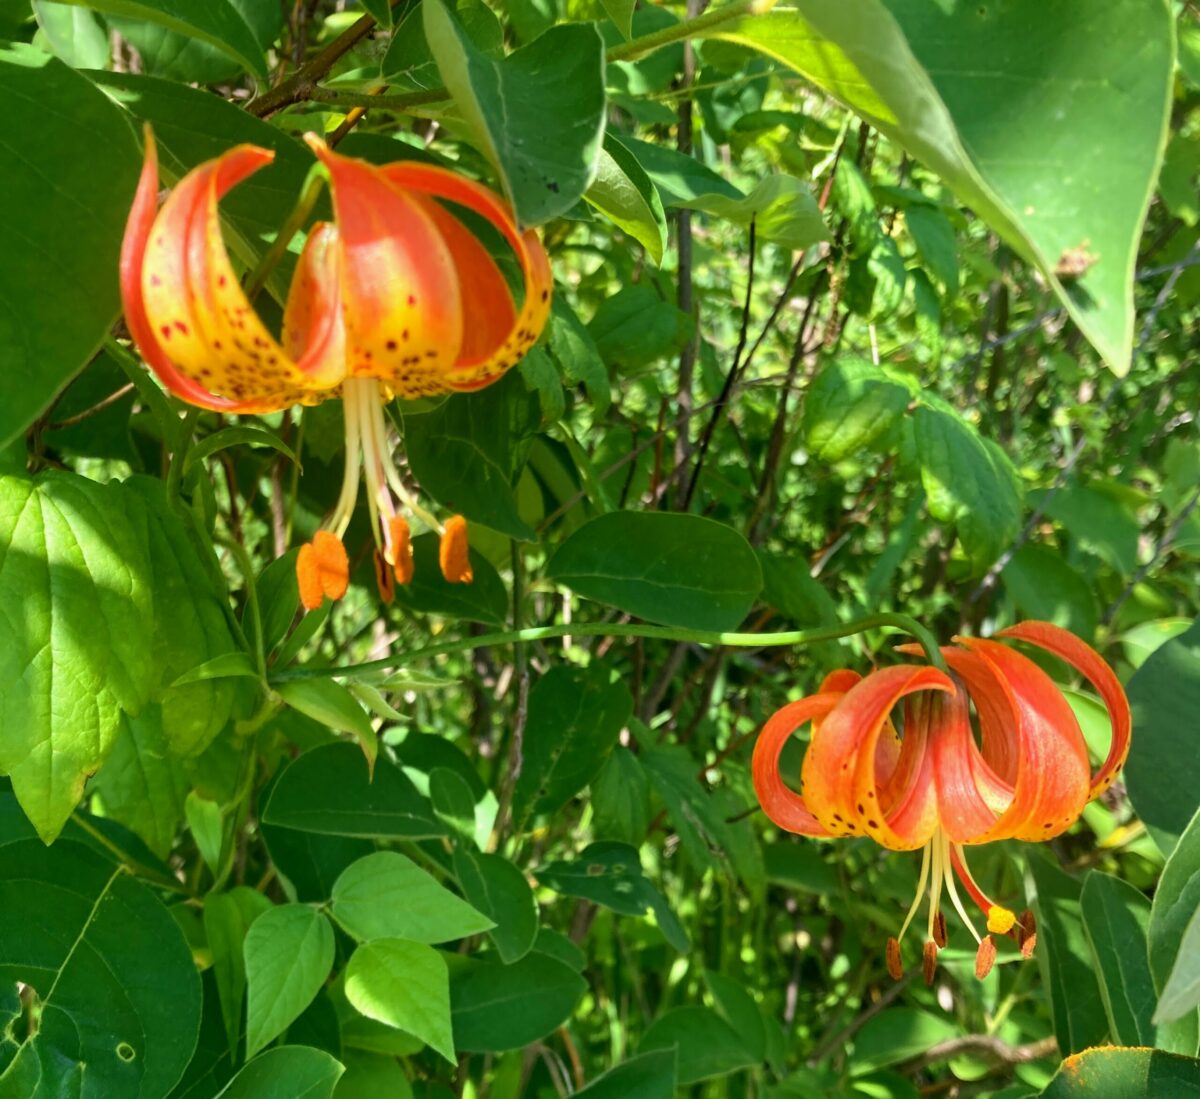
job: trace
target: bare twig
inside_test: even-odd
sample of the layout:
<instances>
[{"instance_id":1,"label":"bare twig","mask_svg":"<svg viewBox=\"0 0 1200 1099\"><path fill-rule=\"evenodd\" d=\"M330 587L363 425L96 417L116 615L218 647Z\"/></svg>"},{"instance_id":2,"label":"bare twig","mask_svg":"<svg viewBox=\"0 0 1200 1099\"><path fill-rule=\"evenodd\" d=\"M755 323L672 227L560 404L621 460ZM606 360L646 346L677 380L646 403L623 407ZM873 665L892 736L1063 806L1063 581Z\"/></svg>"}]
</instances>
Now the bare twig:
<instances>
[{"instance_id":1,"label":"bare twig","mask_svg":"<svg viewBox=\"0 0 1200 1099\"><path fill-rule=\"evenodd\" d=\"M1001 1065L1013 1066L1030 1062L1058 1054L1057 1040L1052 1036L1018 1046L1014 1046L993 1035L965 1035L937 1043L924 1053L905 1064L902 1069L910 1074L926 1067L952 1058L962 1053L979 1054L991 1058Z\"/></svg>"}]
</instances>

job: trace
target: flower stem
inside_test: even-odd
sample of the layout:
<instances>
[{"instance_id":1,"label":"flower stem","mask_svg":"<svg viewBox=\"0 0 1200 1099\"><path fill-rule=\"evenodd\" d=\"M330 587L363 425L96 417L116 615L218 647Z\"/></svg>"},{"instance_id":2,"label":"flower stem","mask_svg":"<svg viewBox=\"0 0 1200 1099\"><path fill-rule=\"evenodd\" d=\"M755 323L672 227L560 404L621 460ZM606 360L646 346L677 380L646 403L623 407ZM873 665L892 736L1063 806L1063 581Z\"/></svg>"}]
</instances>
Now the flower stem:
<instances>
[{"instance_id":1,"label":"flower stem","mask_svg":"<svg viewBox=\"0 0 1200 1099\"><path fill-rule=\"evenodd\" d=\"M870 629L889 626L907 632L922 645L931 664L945 672L946 666L935 639L925 628L908 616L892 613L881 613L834 626L803 630L767 633L718 632L634 623L571 623L512 630L436 643L398 655L349 666L285 669L272 675L271 682L311 678L348 676L384 671L424 659L469 650L565 637L635 637L693 643L715 647L757 648L783 646L799 647L853 635Z\"/></svg>"}]
</instances>

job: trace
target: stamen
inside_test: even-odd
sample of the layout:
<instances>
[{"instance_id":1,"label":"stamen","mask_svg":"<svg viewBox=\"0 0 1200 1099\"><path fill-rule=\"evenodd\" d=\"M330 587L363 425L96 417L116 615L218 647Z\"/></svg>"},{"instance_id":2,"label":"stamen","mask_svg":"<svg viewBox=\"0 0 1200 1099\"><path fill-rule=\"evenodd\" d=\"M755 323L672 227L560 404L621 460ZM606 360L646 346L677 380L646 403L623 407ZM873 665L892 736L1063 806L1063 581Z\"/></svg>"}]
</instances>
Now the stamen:
<instances>
[{"instance_id":1,"label":"stamen","mask_svg":"<svg viewBox=\"0 0 1200 1099\"><path fill-rule=\"evenodd\" d=\"M975 971L976 978L981 980L987 977L996 961L997 949L994 941L989 934L981 940L976 956Z\"/></svg>"},{"instance_id":2,"label":"stamen","mask_svg":"<svg viewBox=\"0 0 1200 1099\"><path fill-rule=\"evenodd\" d=\"M912 921L922 901L929 875L931 852L931 844L927 843L923 848L922 859L915 896L897 937L897 942L901 941L905 933Z\"/></svg>"},{"instance_id":3,"label":"stamen","mask_svg":"<svg viewBox=\"0 0 1200 1099\"><path fill-rule=\"evenodd\" d=\"M325 596L335 601L345 596L349 581L349 562L344 546L337 536L326 530L318 530L311 542L301 547L296 563L298 584L301 600L306 609L314 610L320 607Z\"/></svg>"},{"instance_id":4,"label":"stamen","mask_svg":"<svg viewBox=\"0 0 1200 1099\"><path fill-rule=\"evenodd\" d=\"M927 941L924 946L922 966L924 979L927 986L931 986L936 972L938 948L935 942Z\"/></svg>"},{"instance_id":5,"label":"stamen","mask_svg":"<svg viewBox=\"0 0 1200 1099\"><path fill-rule=\"evenodd\" d=\"M987 909L987 925L988 931L994 934L1007 934L1013 927L1016 922L1016 916L1012 911L1002 906L992 905Z\"/></svg>"},{"instance_id":6,"label":"stamen","mask_svg":"<svg viewBox=\"0 0 1200 1099\"><path fill-rule=\"evenodd\" d=\"M954 878L953 867L954 863L953 856L948 839L945 839L945 857L943 865L945 884L953 906L959 916L977 942L981 941L980 936L969 917L958 893Z\"/></svg>"},{"instance_id":7,"label":"stamen","mask_svg":"<svg viewBox=\"0 0 1200 1099\"><path fill-rule=\"evenodd\" d=\"M402 515L393 515L388 526L388 535L391 558L394 569L395 580L401 584L411 583L414 571L414 565L411 546L411 534L408 522Z\"/></svg>"},{"instance_id":8,"label":"stamen","mask_svg":"<svg viewBox=\"0 0 1200 1099\"><path fill-rule=\"evenodd\" d=\"M927 938L935 941L935 926L939 912L941 892L944 879L943 858L945 847L940 828L931 839L930 845L932 849L932 870L929 888L929 909L927 931Z\"/></svg>"},{"instance_id":9,"label":"stamen","mask_svg":"<svg viewBox=\"0 0 1200 1099\"><path fill-rule=\"evenodd\" d=\"M900 949L900 944L897 938L889 937L886 947L886 963L889 974L894 980L901 980L904 972Z\"/></svg>"},{"instance_id":10,"label":"stamen","mask_svg":"<svg viewBox=\"0 0 1200 1099\"><path fill-rule=\"evenodd\" d=\"M377 585L382 601L389 606L394 602L395 594L395 580L391 567L387 561L382 550L376 549L373 555L373 560Z\"/></svg>"},{"instance_id":11,"label":"stamen","mask_svg":"<svg viewBox=\"0 0 1200 1099\"><path fill-rule=\"evenodd\" d=\"M449 583L469 583L473 581L473 574L469 559L468 532L467 523L464 517L457 515L447 520L440 542L439 553L439 561L443 575Z\"/></svg>"},{"instance_id":12,"label":"stamen","mask_svg":"<svg viewBox=\"0 0 1200 1099\"><path fill-rule=\"evenodd\" d=\"M1037 941L1036 918L1032 910L1027 909L1022 914L1017 926L1017 941L1023 957L1029 959L1033 954Z\"/></svg>"}]
</instances>

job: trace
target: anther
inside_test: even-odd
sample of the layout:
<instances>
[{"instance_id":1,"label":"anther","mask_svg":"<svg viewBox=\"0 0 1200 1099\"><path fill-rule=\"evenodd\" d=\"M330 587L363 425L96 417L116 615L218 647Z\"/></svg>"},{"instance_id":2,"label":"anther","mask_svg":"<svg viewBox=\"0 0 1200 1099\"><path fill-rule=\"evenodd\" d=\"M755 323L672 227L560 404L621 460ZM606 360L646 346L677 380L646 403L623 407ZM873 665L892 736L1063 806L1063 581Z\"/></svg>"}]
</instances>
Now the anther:
<instances>
[{"instance_id":1,"label":"anther","mask_svg":"<svg viewBox=\"0 0 1200 1099\"><path fill-rule=\"evenodd\" d=\"M924 946L922 964L923 976L927 986L932 986L937 966L938 945L932 941L927 941Z\"/></svg>"},{"instance_id":2,"label":"anther","mask_svg":"<svg viewBox=\"0 0 1200 1099\"><path fill-rule=\"evenodd\" d=\"M391 567L384 556L382 551L377 548L373 555L376 583L382 600L386 605L390 605L394 602L395 594L395 580Z\"/></svg>"},{"instance_id":3,"label":"anther","mask_svg":"<svg viewBox=\"0 0 1200 1099\"><path fill-rule=\"evenodd\" d=\"M408 522L402 515L392 515L389 521L389 535L395 580L401 584L411 583L414 571L414 565L411 544L411 534Z\"/></svg>"},{"instance_id":4,"label":"anther","mask_svg":"<svg viewBox=\"0 0 1200 1099\"><path fill-rule=\"evenodd\" d=\"M947 941L947 930L944 914L940 911L936 913L933 922L933 939L936 945L940 949L945 948Z\"/></svg>"},{"instance_id":5,"label":"anther","mask_svg":"<svg viewBox=\"0 0 1200 1099\"><path fill-rule=\"evenodd\" d=\"M981 941L976 954L975 971L976 977L981 980L987 977L993 966L998 952L993 937L989 935L984 937Z\"/></svg>"},{"instance_id":6,"label":"anther","mask_svg":"<svg viewBox=\"0 0 1200 1099\"><path fill-rule=\"evenodd\" d=\"M1028 960L1032 956L1037 942L1036 918L1032 910L1025 909L1016 925L1016 937L1022 956Z\"/></svg>"},{"instance_id":7,"label":"anther","mask_svg":"<svg viewBox=\"0 0 1200 1099\"><path fill-rule=\"evenodd\" d=\"M1016 922L1016 916L1011 910L997 905L990 905L987 911L987 930L994 934L1007 934L1013 927Z\"/></svg>"},{"instance_id":8,"label":"anther","mask_svg":"<svg viewBox=\"0 0 1200 1099\"><path fill-rule=\"evenodd\" d=\"M894 937L889 937L886 946L886 964L889 975L895 980L900 980L904 973L899 941Z\"/></svg>"},{"instance_id":9,"label":"anther","mask_svg":"<svg viewBox=\"0 0 1200 1099\"><path fill-rule=\"evenodd\" d=\"M468 532L466 519L460 515L451 517L445 524L439 547L439 562L444 578L451 583L470 583L474 579L469 559Z\"/></svg>"},{"instance_id":10,"label":"anther","mask_svg":"<svg viewBox=\"0 0 1200 1099\"><path fill-rule=\"evenodd\" d=\"M307 610L314 610L320 607L325 596L335 601L345 596L349 581L349 561L344 547L339 538L330 531L320 530L315 535L312 541L301 547L296 563L297 579L301 602Z\"/></svg>"}]
</instances>

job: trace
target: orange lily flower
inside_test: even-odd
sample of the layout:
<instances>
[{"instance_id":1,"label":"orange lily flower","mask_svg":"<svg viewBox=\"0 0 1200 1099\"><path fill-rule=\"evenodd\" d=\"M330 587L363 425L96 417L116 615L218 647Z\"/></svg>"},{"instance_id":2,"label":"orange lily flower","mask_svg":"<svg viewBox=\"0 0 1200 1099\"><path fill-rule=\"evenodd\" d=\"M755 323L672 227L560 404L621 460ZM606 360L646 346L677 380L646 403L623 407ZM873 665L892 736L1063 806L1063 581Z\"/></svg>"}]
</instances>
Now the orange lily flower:
<instances>
[{"instance_id":1,"label":"orange lily flower","mask_svg":"<svg viewBox=\"0 0 1200 1099\"><path fill-rule=\"evenodd\" d=\"M409 526L400 505L442 536L441 567L450 582L470 582L466 521L457 516L443 524L414 500L393 464L384 409L387 400L477 390L502 377L537 340L549 314L552 277L547 256L535 232L520 230L508 205L490 189L439 167L405 161L379 166L335 154L314 134L305 138L324 166L332 187L334 221L311 227L286 300L281 341L266 329L239 283L222 240L217 203L227 191L274 159L271 150L242 144L188 172L157 210L158 176L154 138L147 128L144 167L128 221L121 255L121 286L126 322L139 351L167 389L192 405L219 412L256 414L342 397L346 418L346 463L342 489L332 514L297 559L301 599L309 610L347 590L349 566L342 540L356 503L360 476L366 480L381 591L387 599L393 580L406 584L413 574ZM486 248L442 202L450 202L480 215L499 230L520 263L525 285L520 306Z\"/></svg>"},{"instance_id":2,"label":"orange lily flower","mask_svg":"<svg viewBox=\"0 0 1200 1099\"><path fill-rule=\"evenodd\" d=\"M897 936L888 940L886 958L892 977L902 976L900 944L928 888L929 912L923 963L926 982L932 982L938 950L946 944L945 922L939 907L943 890L979 945L975 972L982 978L990 969L997 951L991 934L1011 934L1029 957L1036 937L1031 913L1018 917L986 896L967 867L965 847L1000 840L1046 841L1062 832L1078 819L1087 803L1108 789L1128 754L1131 732L1130 706L1115 674L1094 650L1068 632L1049 623L1029 621L1002 631L996 636L1031 644L1071 664L1092 683L1107 707L1112 727L1111 749L1098 771L1092 775L1085 740L1069 703L1050 677L1026 656L995 640L956 638L960 645L941 650L951 675L930 666L902 665L876 670L864 677L845 669L830 674L816 694L786 705L765 722L754 749L752 771L757 797L770 820L787 831L820 838L866 836L892 851L923 850L917 894ZM795 731L810 721L814 731L802 765L800 794L785 785L778 769L781 750ZM988 934L980 937L966 911L955 883L955 875L984 916ZM889 715L903 701L903 736L897 734ZM970 705L978 718L979 743L972 729ZM920 653L919 647L905 644L900 650Z\"/></svg>"}]
</instances>

